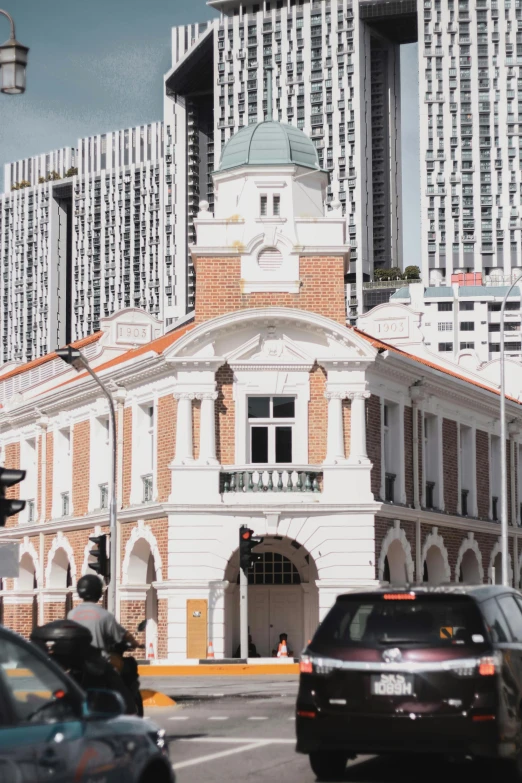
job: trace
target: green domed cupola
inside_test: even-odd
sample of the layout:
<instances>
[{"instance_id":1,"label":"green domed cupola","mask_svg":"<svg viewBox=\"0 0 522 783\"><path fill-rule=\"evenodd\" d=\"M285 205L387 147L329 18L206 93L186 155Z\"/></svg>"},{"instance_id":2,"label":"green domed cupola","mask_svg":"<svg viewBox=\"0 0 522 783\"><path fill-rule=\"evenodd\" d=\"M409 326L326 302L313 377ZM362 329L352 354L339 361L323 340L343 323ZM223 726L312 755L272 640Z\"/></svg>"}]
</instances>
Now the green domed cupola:
<instances>
[{"instance_id":1,"label":"green domed cupola","mask_svg":"<svg viewBox=\"0 0 522 783\"><path fill-rule=\"evenodd\" d=\"M295 165L312 169L320 170L316 148L310 138L296 127L271 120L246 126L240 130L228 141L223 150L218 173L243 166L264 166Z\"/></svg>"}]
</instances>

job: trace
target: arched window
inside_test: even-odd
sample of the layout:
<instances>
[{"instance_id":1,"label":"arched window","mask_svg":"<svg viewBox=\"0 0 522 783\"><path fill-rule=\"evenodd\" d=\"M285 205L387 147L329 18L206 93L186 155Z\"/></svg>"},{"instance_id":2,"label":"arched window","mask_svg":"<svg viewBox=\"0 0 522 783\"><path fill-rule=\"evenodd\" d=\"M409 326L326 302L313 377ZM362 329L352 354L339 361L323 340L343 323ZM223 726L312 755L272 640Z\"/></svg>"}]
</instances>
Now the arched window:
<instances>
[{"instance_id":1,"label":"arched window","mask_svg":"<svg viewBox=\"0 0 522 783\"><path fill-rule=\"evenodd\" d=\"M259 558L249 570L248 575L248 581L250 585L295 585L301 583L299 572L292 562L286 557L278 553L268 552L260 554Z\"/></svg>"}]
</instances>

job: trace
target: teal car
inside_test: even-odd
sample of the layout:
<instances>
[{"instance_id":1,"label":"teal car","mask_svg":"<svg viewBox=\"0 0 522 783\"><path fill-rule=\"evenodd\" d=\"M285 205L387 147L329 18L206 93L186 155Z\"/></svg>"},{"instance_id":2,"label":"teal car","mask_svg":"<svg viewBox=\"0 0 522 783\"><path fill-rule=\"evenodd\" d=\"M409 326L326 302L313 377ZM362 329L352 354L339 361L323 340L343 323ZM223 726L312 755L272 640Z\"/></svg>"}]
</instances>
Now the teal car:
<instances>
[{"instance_id":1,"label":"teal car","mask_svg":"<svg viewBox=\"0 0 522 783\"><path fill-rule=\"evenodd\" d=\"M0 783L118 783L174 783L174 774L169 759L163 731L146 719L124 715L124 704L119 694L106 690L90 690L85 692L41 651L13 632L0 626Z\"/></svg>"}]
</instances>

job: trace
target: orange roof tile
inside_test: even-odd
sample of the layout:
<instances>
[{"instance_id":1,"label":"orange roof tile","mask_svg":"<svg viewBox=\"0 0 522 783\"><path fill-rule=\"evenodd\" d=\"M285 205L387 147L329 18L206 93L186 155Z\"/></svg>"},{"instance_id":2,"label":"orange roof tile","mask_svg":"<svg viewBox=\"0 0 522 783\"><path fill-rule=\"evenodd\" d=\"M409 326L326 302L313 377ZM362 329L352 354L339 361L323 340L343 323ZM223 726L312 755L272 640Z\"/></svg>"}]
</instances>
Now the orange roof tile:
<instances>
[{"instance_id":1,"label":"orange roof tile","mask_svg":"<svg viewBox=\"0 0 522 783\"><path fill-rule=\"evenodd\" d=\"M52 352L15 368L3 375L0 375L0 382L25 372L53 360L57 357L56 353ZM76 348L81 348L96 342L101 338L103 332L99 331L70 344Z\"/></svg>"},{"instance_id":2,"label":"orange roof tile","mask_svg":"<svg viewBox=\"0 0 522 783\"><path fill-rule=\"evenodd\" d=\"M500 396L500 391L479 382L470 379L465 376L444 367L428 360L409 353L369 335L360 330L356 327L348 327L351 329L377 349L387 350L419 363L425 366L487 391ZM520 405L520 401L515 398L506 395L506 399L510 400Z\"/></svg>"}]
</instances>

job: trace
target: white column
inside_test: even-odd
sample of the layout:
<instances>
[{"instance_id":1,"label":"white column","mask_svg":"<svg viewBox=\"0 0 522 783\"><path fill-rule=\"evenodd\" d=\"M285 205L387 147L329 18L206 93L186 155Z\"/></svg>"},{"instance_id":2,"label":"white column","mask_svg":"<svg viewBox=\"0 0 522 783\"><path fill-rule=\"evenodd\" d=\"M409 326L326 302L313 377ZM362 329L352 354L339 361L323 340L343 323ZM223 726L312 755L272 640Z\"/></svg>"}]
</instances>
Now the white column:
<instances>
[{"instance_id":1,"label":"white column","mask_svg":"<svg viewBox=\"0 0 522 783\"><path fill-rule=\"evenodd\" d=\"M398 428L397 459L397 469L391 472L396 472L396 479L398 492L399 502L406 506L405 465L405 428L404 424L405 408L404 402L402 399L398 405Z\"/></svg>"},{"instance_id":2,"label":"white column","mask_svg":"<svg viewBox=\"0 0 522 783\"><path fill-rule=\"evenodd\" d=\"M470 457L471 467L471 475L472 477L470 491L470 508L471 516L478 517L477 481L476 478L477 474L476 469L476 428L475 424L471 424L471 453Z\"/></svg>"},{"instance_id":3,"label":"white column","mask_svg":"<svg viewBox=\"0 0 522 783\"><path fill-rule=\"evenodd\" d=\"M185 464L193 460L193 444L192 421L192 401L194 398L194 394L185 392L175 392L174 397L177 401L176 438L175 464Z\"/></svg>"},{"instance_id":4,"label":"white column","mask_svg":"<svg viewBox=\"0 0 522 783\"><path fill-rule=\"evenodd\" d=\"M327 447L326 463L333 464L345 460L344 437L343 426L342 399L348 395L342 392L330 392L328 391L324 393L328 401Z\"/></svg>"},{"instance_id":5,"label":"white column","mask_svg":"<svg viewBox=\"0 0 522 783\"><path fill-rule=\"evenodd\" d=\"M203 464L217 464L216 453L215 422L215 401L218 396L218 392L209 392L199 393L195 396L201 400L200 429L200 439L199 462Z\"/></svg>"},{"instance_id":6,"label":"white column","mask_svg":"<svg viewBox=\"0 0 522 783\"><path fill-rule=\"evenodd\" d=\"M367 451L366 430L366 415L365 402L370 396L370 392L363 391L359 392L350 392L349 397L351 401L350 426L350 454L349 458L350 462L358 464L368 461Z\"/></svg>"}]
</instances>

